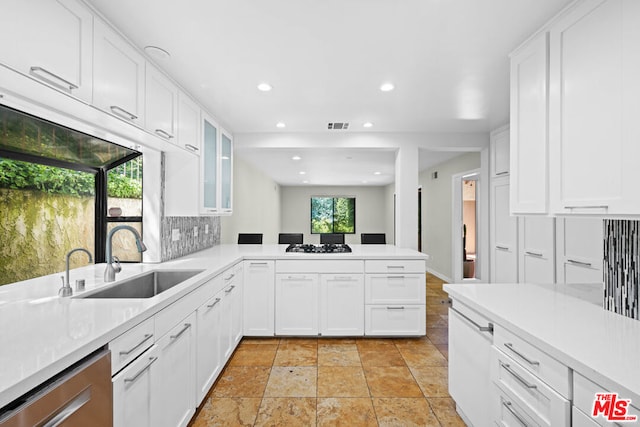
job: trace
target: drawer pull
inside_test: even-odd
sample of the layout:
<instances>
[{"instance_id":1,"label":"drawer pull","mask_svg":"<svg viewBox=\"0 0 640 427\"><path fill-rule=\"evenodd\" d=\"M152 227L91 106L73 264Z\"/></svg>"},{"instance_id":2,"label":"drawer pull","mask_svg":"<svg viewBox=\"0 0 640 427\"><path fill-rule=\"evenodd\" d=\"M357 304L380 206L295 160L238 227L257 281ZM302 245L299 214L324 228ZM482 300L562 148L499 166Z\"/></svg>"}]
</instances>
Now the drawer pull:
<instances>
[{"instance_id":1,"label":"drawer pull","mask_svg":"<svg viewBox=\"0 0 640 427\"><path fill-rule=\"evenodd\" d=\"M406 308L403 306L395 307L391 306L386 306L387 310L403 310Z\"/></svg>"},{"instance_id":2,"label":"drawer pull","mask_svg":"<svg viewBox=\"0 0 640 427\"><path fill-rule=\"evenodd\" d=\"M131 121L136 119L138 118L137 116L118 106L114 105L112 105L111 107L110 105L110 110L116 115L120 117Z\"/></svg>"},{"instance_id":3,"label":"drawer pull","mask_svg":"<svg viewBox=\"0 0 640 427\"><path fill-rule=\"evenodd\" d=\"M498 176L505 175L509 173L509 171L501 171L503 172L498 172L494 175Z\"/></svg>"},{"instance_id":4,"label":"drawer pull","mask_svg":"<svg viewBox=\"0 0 640 427\"><path fill-rule=\"evenodd\" d=\"M193 145L189 144L185 144L185 147L190 150L195 152L200 150L199 149L199 148Z\"/></svg>"},{"instance_id":5,"label":"drawer pull","mask_svg":"<svg viewBox=\"0 0 640 427\"><path fill-rule=\"evenodd\" d=\"M397 276L387 276L387 279L404 279L405 277L404 275L401 275Z\"/></svg>"},{"instance_id":6,"label":"drawer pull","mask_svg":"<svg viewBox=\"0 0 640 427\"><path fill-rule=\"evenodd\" d=\"M537 365L541 364L537 361L534 361L530 359L520 352L518 351L514 348L512 343L506 343L503 345L526 362L531 365Z\"/></svg>"},{"instance_id":7,"label":"drawer pull","mask_svg":"<svg viewBox=\"0 0 640 427\"><path fill-rule=\"evenodd\" d=\"M537 386L528 382L512 369L509 364L505 364L501 362L500 361L500 365L510 374L517 380L527 388L532 389L537 389Z\"/></svg>"},{"instance_id":8,"label":"drawer pull","mask_svg":"<svg viewBox=\"0 0 640 427\"><path fill-rule=\"evenodd\" d=\"M186 323L181 331L174 335L171 335L170 338L171 340L177 339L188 330L191 326L191 324L190 323Z\"/></svg>"},{"instance_id":9,"label":"drawer pull","mask_svg":"<svg viewBox=\"0 0 640 427\"><path fill-rule=\"evenodd\" d=\"M521 415L520 415L513 409L512 404L510 401L503 401L502 403L505 408L511 413L522 426L527 427L528 427L528 423L524 420L522 419Z\"/></svg>"},{"instance_id":10,"label":"drawer pull","mask_svg":"<svg viewBox=\"0 0 640 427\"><path fill-rule=\"evenodd\" d=\"M155 133L160 136L166 139L171 139L175 137L162 129L155 129Z\"/></svg>"},{"instance_id":11,"label":"drawer pull","mask_svg":"<svg viewBox=\"0 0 640 427\"><path fill-rule=\"evenodd\" d=\"M130 382L135 382L145 371L149 369L152 364L157 360L157 357L151 357L150 359L149 357L149 362L132 377L130 378L125 378L124 381L125 383Z\"/></svg>"},{"instance_id":12,"label":"drawer pull","mask_svg":"<svg viewBox=\"0 0 640 427\"><path fill-rule=\"evenodd\" d=\"M78 86L49 71L41 67L35 66L30 67L31 74L32 74L42 80L44 80L67 91L78 89Z\"/></svg>"},{"instance_id":13,"label":"drawer pull","mask_svg":"<svg viewBox=\"0 0 640 427\"><path fill-rule=\"evenodd\" d=\"M235 273L234 275L233 273L229 275L229 276L223 279L226 281L228 281L234 278L235 277Z\"/></svg>"},{"instance_id":14,"label":"drawer pull","mask_svg":"<svg viewBox=\"0 0 640 427\"><path fill-rule=\"evenodd\" d=\"M387 269L403 269L406 267L402 265L389 265L388 264Z\"/></svg>"},{"instance_id":15,"label":"drawer pull","mask_svg":"<svg viewBox=\"0 0 640 427\"><path fill-rule=\"evenodd\" d=\"M133 352L141 346L147 341L154 336L152 335L154 334L145 334L143 339L137 344L129 350L125 351L121 351L118 353L122 356L124 356L128 355Z\"/></svg>"},{"instance_id":16,"label":"drawer pull","mask_svg":"<svg viewBox=\"0 0 640 427\"><path fill-rule=\"evenodd\" d=\"M501 250L509 250L509 247L505 246L502 246L496 245L495 248Z\"/></svg>"},{"instance_id":17,"label":"drawer pull","mask_svg":"<svg viewBox=\"0 0 640 427\"><path fill-rule=\"evenodd\" d=\"M337 276L330 280L337 281L356 281L356 279L352 277L346 276Z\"/></svg>"},{"instance_id":18,"label":"drawer pull","mask_svg":"<svg viewBox=\"0 0 640 427\"><path fill-rule=\"evenodd\" d=\"M591 267L592 265L591 263L583 262L575 260L569 259L566 261L572 264L579 265L587 267Z\"/></svg>"},{"instance_id":19,"label":"drawer pull","mask_svg":"<svg viewBox=\"0 0 640 427\"><path fill-rule=\"evenodd\" d=\"M227 294L231 292L232 292L235 287L235 285L231 285L228 289L225 289L225 293L227 293Z\"/></svg>"},{"instance_id":20,"label":"drawer pull","mask_svg":"<svg viewBox=\"0 0 640 427\"><path fill-rule=\"evenodd\" d=\"M268 262L250 262L250 265L253 266L264 266L268 265Z\"/></svg>"},{"instance_id":21,"label":"drawer pull","mask_svg":"<svg viewBox=\"0 0 640 427\"><path fill-rule=\"evenodd\" d=\"M543 255L544 254L535 252L527 251L526 251L525 254L536 257L543 257Z\"/></svg>"},{"instance_id":22,"label":"drawer pull","mask_svg":"<svg viewBox=\"0 0 640 427\"><path fill-rule=\"evenodd\" d=\"M221 301L221 298L216 298L214 302L213 303L206 306L208 308L212 308L216 305Z\"/></svg>"},{"instance_id":23,"label":"drawer pull","mask_svg":"<svg viewBox=\"0 0 640 427\"><path fill-rule=\"evenodd\" d=\"M75 413L91 399L91 392L90 388L87 388L73 399L73 400L58 410L52 418L47 422L40 425L43 427L56 427L62 425L62 423Z\"/></svg>"},{"instance_id":24,"label":"drawer pull","mask_svg":"<svg viewBox=\"0 0 640 427\"><path fill-rule=\"evenodd\" d=\"M493 334L494 327L492 323L489 322L487 326L482 326L464 314L452 307L451 306L451 310L452 310L470 323L475 327L481 332L488 332L492 334Z\"/></svg>"},{"instance_id":25,"label":"drawer pull","mask_svg":"<svg viewBox=\"0 0 640 427\"><path fill-rule=\"evenodd\" d=\"M286 281L312 281L313 279L309 277L301 276L287 276L286 278L282 278L281 280Z\"/></svg>"},{"instance_id":26,"label":"drawer pull","mask_svg":"<svg viewBox=\"0 0 640 427\"><path fill-rule=\"evenodd\" d=\"M608 205L593 205L589 206L564 206L564 209L603 209L608 210Z\"/></svg>"}]
</instances>

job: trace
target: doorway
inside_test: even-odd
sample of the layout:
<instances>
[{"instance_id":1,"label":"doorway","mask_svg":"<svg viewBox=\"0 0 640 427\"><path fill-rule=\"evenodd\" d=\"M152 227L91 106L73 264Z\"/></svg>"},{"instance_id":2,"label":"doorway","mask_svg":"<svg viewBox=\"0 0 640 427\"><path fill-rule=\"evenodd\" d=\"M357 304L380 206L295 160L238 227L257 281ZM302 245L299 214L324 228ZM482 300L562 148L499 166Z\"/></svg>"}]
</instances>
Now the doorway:
<instances>
[{"instance_id":1,"label":"doorway","mask_svg":"<svg viewBox=\"0 0 640 427\"><path fill-rule=\"evenodd\" d=\"M480 279L481 273L479 263L482 256L481 252L480 237L480 207L481 203L480 190L481 185L480 178L480 170L474 170L454 175L452 179L453 190L452 195L453 208L452 231L452 269L454 282L473 281Z\"/></svg>"}]
</instances>

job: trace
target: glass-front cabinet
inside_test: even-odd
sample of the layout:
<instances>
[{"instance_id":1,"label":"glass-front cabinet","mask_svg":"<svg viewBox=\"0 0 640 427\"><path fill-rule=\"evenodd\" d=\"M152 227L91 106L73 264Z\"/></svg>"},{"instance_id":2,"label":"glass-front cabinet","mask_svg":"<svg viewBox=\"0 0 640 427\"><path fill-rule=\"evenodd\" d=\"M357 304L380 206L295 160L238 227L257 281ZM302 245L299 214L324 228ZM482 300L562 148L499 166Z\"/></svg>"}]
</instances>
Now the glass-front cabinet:
<instances>
[{"instance_id":1,"label":"glass-front cabinet","mask_svg":"<svg viewBox=\"0 0 640 427\"><path fill-rule=\"evenodd\" d=\"M232 192L233 148L231 135L220 129L216 122L209 116L203 115L203 134L201 160L201 194L200 213L204 215L228 215L232 213Z\"/></svg>"}]
</instances>

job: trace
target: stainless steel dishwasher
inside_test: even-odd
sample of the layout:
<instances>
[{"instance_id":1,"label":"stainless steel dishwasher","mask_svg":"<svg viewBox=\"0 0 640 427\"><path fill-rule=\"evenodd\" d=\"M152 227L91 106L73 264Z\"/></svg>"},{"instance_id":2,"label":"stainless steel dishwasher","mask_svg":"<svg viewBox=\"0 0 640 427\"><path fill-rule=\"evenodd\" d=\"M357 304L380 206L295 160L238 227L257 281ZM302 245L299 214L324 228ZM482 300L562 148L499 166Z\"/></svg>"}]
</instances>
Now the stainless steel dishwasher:
<instances>
[{"instance_id":1,"label":"stainless steel dishwasher","mask_svg":"<svg viewBox=\"0 0 640 427\"><path fill-rule=\"evenodd\" d=\"M73 427L80 426L105 427L112 426L112 393L110 351L105 349L94 353L72 366L34 390L11 404L0 412L0 427L52 427L61 426Z\"/></svg>"}]
</instances>

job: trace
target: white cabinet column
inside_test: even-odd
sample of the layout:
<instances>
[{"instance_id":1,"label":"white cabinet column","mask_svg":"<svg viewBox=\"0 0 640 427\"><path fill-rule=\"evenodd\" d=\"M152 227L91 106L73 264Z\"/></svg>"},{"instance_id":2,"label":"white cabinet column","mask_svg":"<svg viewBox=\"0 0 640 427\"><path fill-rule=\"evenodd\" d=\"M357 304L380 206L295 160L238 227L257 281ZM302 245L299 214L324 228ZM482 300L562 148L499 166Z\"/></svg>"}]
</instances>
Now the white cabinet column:
<instances>
[{"instance_id":1,"label":"white cabinet column","mask_svg":"<svg viewBox=\"0 0 640 427\"><path fill-rule=\"evenodd\" d=\"M418 230L418 199L419 151L417 147L404 147L399 149L396 154L395 171L396 214L395 219L395 242L396 246L417 250Z\"/></svg>"}]
</instances>

